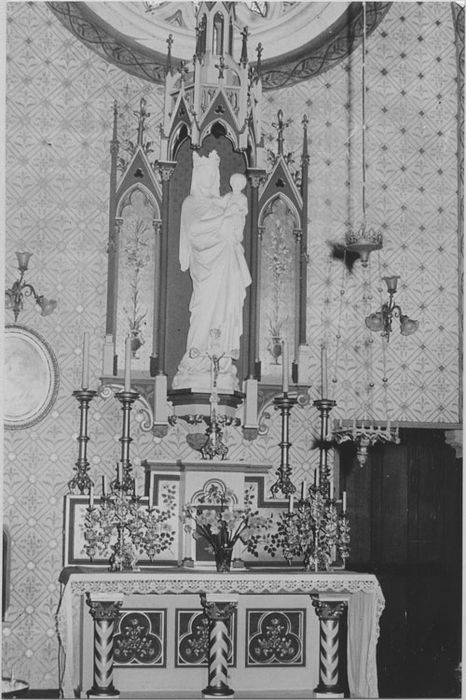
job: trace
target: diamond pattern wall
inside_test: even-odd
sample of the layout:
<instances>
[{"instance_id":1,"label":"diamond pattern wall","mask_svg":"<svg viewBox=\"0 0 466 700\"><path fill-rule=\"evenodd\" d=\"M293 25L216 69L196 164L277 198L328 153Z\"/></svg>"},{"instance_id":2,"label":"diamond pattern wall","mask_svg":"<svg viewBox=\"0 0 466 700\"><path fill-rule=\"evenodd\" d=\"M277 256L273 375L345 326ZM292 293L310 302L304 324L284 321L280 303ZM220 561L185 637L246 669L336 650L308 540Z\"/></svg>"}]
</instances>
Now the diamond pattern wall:
<instances>
[{"instance_id":1,"label":"diamond pattern wall","mask_svg":"<svg viewBox=\"0 0 466 700\"><path fill-rule=\"evenodd\" d=\"M338 405L334 416L362 418L365 413L405 421L450 423L459 421L458 250L456 128L456 56L450 3L394 3L378 29L368 38L367 83L367 196L369 224L384 228L385 245L365 273L357 264L352 275L345 274L340 262L331 261L326 241L342 240L346 224L359 224L361 168L360 51L313 81L267 93L264 106L265 129L269 132L279 107L295 119L287 131L285 148L299 156L301 145L300 117L306 112L310 119L310 169L308 322L310 405L293 410L291 425L291 459L297 483L317 460L311 445L317 431L317 414L312 405L319 379L319 347L322 340L328 342L331 383ZM60 301L55 314L42 319L27 305L18 321L38 330L52 346L59 362L61 381L57 402L43 421L30 429L4 433L4 520L12 539L10 606L3 629L3 675L14 666L33 687L54 687L58 675L54 615L59 597L58 575L62 564L63 499L77 456L78 406L71 392L80 384L82 332L91 331L91 384L96 388L101 367L105 319L108 216L108 179L113 100L120 102L123 138L132 128L140 98L145 95L151 114L148 139L158 142L157 122L162 106L161 88L127 75L90 52L65 30L43 3L9 3L7 25L6 282L16 278L14 250L31 249L30 278L41 292ZM387 272L401 274L399 300L404 311L421 322L417 334L406 339L395 333L384 351L379 337L365 331L363 318L381 302L380 277ZM110 474L120 454L121 410L116 401L97 398L91 403L89 456L92 475ZM163 441L139 430L133 421L132 461L142 488L141 459L192 459L197 456L186 443L187 426L178 422ZM280 433L279 415L271 409L267 433L248 443L234 427L224 431L231 459L278 464Z\"/></svg>"}]
</instances>

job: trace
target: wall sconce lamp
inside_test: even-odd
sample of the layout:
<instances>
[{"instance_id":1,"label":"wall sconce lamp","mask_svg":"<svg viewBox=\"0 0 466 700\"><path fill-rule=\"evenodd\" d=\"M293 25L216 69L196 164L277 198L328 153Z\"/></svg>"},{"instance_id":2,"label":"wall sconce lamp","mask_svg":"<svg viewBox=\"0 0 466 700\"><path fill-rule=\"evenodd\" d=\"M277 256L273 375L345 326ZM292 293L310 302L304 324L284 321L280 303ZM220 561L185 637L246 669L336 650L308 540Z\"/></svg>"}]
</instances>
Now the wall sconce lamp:
<instances>
[{"instance_id":1,"label":"wall sconce lamp","mask_svg":"<svg viewBox=\"0 0 466 700\"><path fill-rule=\"evenodd\" d=\"M46 299L43 295L37 294L33 286L24 281L24 275L28 268L28 262L33 253L25 252L16 252L20 277L13 284L11 288L5 290L5 309L13 311L15 323L19 314L23 308L23 297L28 296L33 296L42 317L49 315L55 310L58 301Z\"/></svg>"},{"instance_id":2,"label":"wall sconce lamp","mask_svg":"<svg viewBox=\"0 0 466 700\"><path fill-rule=\"evenodd\" d=\"M390 334L392 331L392 323L393 317L399 318L400 322L400 331L402 335L407 336L412 334L417 331L420 322L410 319L407 315L403 315L400 306L394 303L393 297L397 290L397 285L399 276L392 276L381 278L385 281L389 295L388 302L383 303L380 311L371 314L365 318L366 325L371 331L378 332L389 341Z\"/></svg>"}]
</instances>

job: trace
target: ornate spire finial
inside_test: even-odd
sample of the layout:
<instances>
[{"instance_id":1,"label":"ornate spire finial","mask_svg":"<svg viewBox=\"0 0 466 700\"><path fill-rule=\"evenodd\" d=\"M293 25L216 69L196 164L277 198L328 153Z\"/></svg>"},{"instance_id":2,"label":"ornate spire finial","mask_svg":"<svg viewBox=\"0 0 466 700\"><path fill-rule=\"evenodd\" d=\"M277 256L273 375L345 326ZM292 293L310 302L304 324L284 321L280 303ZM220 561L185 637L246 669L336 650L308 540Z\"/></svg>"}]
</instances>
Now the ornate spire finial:
<instances>
[{"instance_id":1,"label":"ornate spire finial","mask_svg":"<svg viewBox=\"0 0 466 700\"><path fill-rule=\"evenodd\" d=\"M258 77L260 77L261 71L261 59L263 51L263 47L261 42L260 42L256 48L257 57L256 72Z\"/></svg>"},{"instance_id":2,"label":"ornate spire finial","mask_svg":"<svg viewBox=\"0 0 466 700\"><path fill-rule=\"evenodd\" d=\"M145 120L151 115L146 110L146 101L143 96L140 101L140 108L138 112L134 110L133 114L138 117L138 122L137 143L140 147L143 145L143 140L145 128Z\"/></svg>"},{"instance_id":3,"label":"ornate spire finial","mask_svg":"<svg viewBox=\"0 0 466 700\"><path fill-rule=\"evenodd\" d=\"M285 123L283 120L283 112L280 108L277 113L277 122L272 123L272 126L277 129L278 135L277 139L278 149L278 156L283 155L283 151L284 137L283 135L284 129L288 127L292 120L288 119Z\"/></svg>"},{"instance_id":4,"label":"ornate spire finial","mask_svg":"<svg viewBox=\"0 0 466 700\"><path fill-rule=\"evenodd\" d=\"M242 38L242 46L240 62L243 66L247 65L248 61L247 43L249 32L247 25L241 32Z\"/></svg>"},{"instance_id":5,"label":"ornate spire finial","mask_svg":"<svg viewBox=\"0 0 466 700\"><path fill-rule=\"evenodd\" d=\"M172 70L171 57L171 48L174 40L172 34L169 34L169 35L166 41L167 45L167 54L166 71L167 75Z\"/></svg>"},{"instance_id":6,"label":"ornate spire finial","mask_svg":"<svg viewBox=\"0 0 466 700\"><path fill-rule=\"evenodd\" d=\"M308 115L304 115L302 120L303 130L303 143L302 156L303 162L309 162L308 148L307 131L309 120L307 116Z\"/></svg>"},{"instance_id":7,"label":"ornate spire finial","mask_svg":"<svg viewBox=\"0 0 466 700\"><path fill-rule=\"evenodd\" d=\"M113 107L113 133L112 137L113 141L117 141L117 133L118 111L118 104L116 100L114 100Z\"/></svg>"}]
</instances>

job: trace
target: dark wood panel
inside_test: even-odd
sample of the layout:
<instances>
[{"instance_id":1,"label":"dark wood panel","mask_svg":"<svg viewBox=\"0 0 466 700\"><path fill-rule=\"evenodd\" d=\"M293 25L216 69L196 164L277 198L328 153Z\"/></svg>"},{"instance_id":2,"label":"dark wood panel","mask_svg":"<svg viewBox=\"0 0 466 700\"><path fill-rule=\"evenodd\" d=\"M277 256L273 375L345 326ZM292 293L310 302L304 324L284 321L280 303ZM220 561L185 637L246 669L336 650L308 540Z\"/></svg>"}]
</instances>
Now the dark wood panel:
<instances>
[{"instance_id":1,"label":"dark wood panel","mask_svg":"<svg viewBox=\"0 0 466 700\"><path fill-rule=\"evenodd\" d=\"M347 451L341 458L342 474L351 503L350 516L352 547L348 567L373 572L378 576L386 601L386 606L381 618L378 651L379 697L408 698L461 697L458 667L461 657L462 613L462 464L451 447L445 444L444 430L405 429L401 433L401 445L371 450L368 462L363 468L358 467L353 454Z\"/></svg>"}]
</instances>

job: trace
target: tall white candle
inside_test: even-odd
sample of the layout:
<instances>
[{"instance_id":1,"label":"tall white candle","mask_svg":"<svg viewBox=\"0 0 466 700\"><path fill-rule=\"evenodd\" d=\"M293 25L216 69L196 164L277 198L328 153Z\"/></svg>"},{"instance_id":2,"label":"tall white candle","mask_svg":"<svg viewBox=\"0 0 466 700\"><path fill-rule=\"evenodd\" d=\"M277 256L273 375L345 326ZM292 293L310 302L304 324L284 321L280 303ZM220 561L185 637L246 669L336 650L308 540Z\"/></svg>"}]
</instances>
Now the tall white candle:
<instances>
[{"instance_id":1,"label":"tall white candle","mask_svg":"<svg viewBox=\"0 0 466 700\"><path fill-rule=\"evenodd\" d=\"M322 394L321 398L323 399L328 398L328 391L327 368L327 349L325 345L322 345L321 350L321 378Z\"/></svg>"},{"instance_id":2,"label":"tall white candle","mask_svg":"<svg viewBox=\"0 0 466 700\"><path fill-rule=\"evenodd\" d=\"M89 495L89 507L92 508L93 508L94 504L94 489L93 485L90 486Z\"/></svg>"},{"instance_id":3,"label":"tall white candle","mask_svg":"<svg viewBox=\"0 0 466 700\"><path fill-rule=\"evenodd\" d=\"M289 385L288 373L289 371L289 366L288 345L286 340L282 340L282 387L283 393L288 393Z\"/></svg>"},{"instance_id":4,"label":"tall white candle","mask_svg":"<svg viewBox=\"0 0 466 700\"><path fill-rule=\"evenodd\" d=\"M294 498L293 494L290 494L289 497L289 513L292 513L293 511Z\"/></svg>"},{"instance_id":5,"label":"tall white candle","mask_svg":"<svg viewBox=\"0 0 466 700\"><path fill-rule=\"evenodd\" d=\"M334 497L334 483L332 479L329 484L329 496L332 501Z\"/></svg>"},{"instance_id":6,"label":"tall white candle","mask_svg":"<svg viewBox=\"0 0 466 700\"><path fill-rule=\"evenodd\" d=\"M346 491L343 491L342 502L342 507L343 513L346 513L347 501L347 496Z\"/></svg>"},{"instance_id":7,"label":"tall white candle","mask_svg":"<svg viewBox=\"0 0 466 700\"><path fill-rule=\"evenodd\" d=\"M151 481L149 489L149 507L152 507L153 503L153 494L154 486L152 481Z\"/></svg>"},{"instance_id":8,"label":"tall white candle","mask_svg":"<svg viewBox=\"0 0 466 700\"><path fill-rule=\"evenodd\" d=\"M89 333L84 331L83 340L83 345L82 368L82 389L85 390L88 388L89 384Z\"/></svg>"},{"instance_id":9,"label":"tall white candle","mask_svg":"<svg viewBox=\"0 0 466 700\"><path fill-rule=\"evenodd\" d=\"M130 336L127 336L125 344L125 361L124 384L124 391L127 392L131 391L131 340Z\"/></svg>"}]
</instances>

